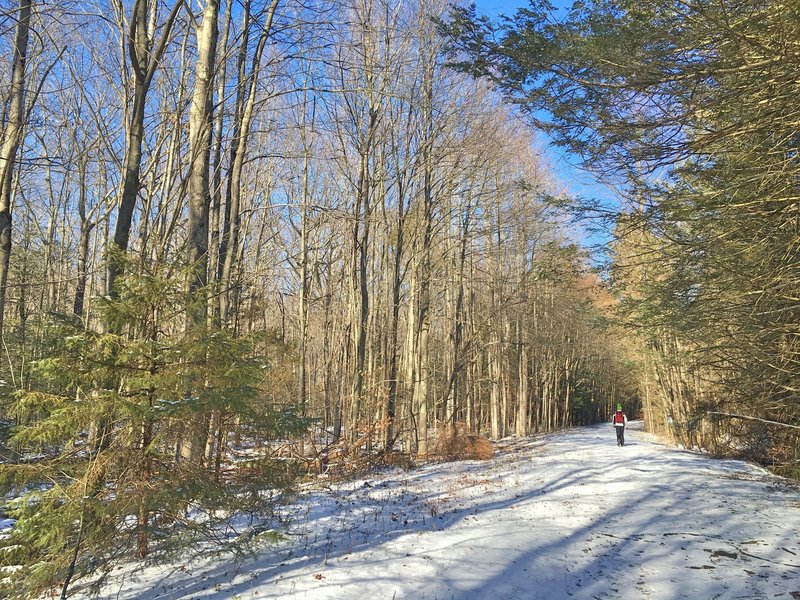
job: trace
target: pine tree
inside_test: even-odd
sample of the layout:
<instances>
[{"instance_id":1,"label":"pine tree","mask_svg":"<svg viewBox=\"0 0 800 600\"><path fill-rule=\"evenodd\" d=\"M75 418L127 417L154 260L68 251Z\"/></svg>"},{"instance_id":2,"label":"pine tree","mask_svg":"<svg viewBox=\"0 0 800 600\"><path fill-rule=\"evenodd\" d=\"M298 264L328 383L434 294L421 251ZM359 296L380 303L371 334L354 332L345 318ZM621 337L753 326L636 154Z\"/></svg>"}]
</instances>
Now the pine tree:
<instances>
[{"instance_id":1,"label":"pine tree","mask_svg":"<svg viewBox=\"0 0 800 600\"><path fill-rule=\"evenodd\" d=\"M48 329L48 355L35 364L35 384L8 400L8 412L18 420L9 441L23 458L2 470L2 488L19 496L9 508L17 522L1 556L4 565L25 565L5 583L11 597L24 597L61 581L65 589L71 577L105 568L132 551L138 559L184 549L188 541L219 534L218 524L238 514L269 515L273 501L291 486L295 473L290 463L272 461L266 453L236 452L226 441L226 433L239 426L245 440L261 442L274 438L301 434L306 422L290 413L271 410L262 401L258 386L269 366L255 352L255 340L235 339L223 331L194 330L191 338L184 335L181 325L192 306L181 280L158 268L141 275L122 275L117 281L117 295L97 300L99 310L112 333L84 329L77 317L54 314ZM219 414L220 425L204 463L181 461L175 449L187 423L194 423L198 414ZM192 398L185 398L186 381L202 381ZM87 424L105 422L98 432L87 429Z\"/></svg>"},{"instance_id":2,"label":"pine tree","mask_svg":"<svg viewBox=\"0 0 800 600\"><path fill-rule=\"evenodd\" d=\"M604 0L577 3L563 18L555 18L547 1L543 0L497 24L477 16L474 8L454 9L443 30L451 36L453 55L462 68L490 79L552 133L557 144L568 149L604 180L613 182L630 203L617 217L617 271L634 273L618 291L630 309L626 316L651 354L667 412L692 441L702 423L718 442L732 429L703 421L706 412L740 412L795 426L800 422L798 328L800 321L800 287L797 136L798 5L794 2L729 1L695 2ZM761 425L741 425L756 459L796 461L797 442L790 430L773 432L772 456L768 456Z\"/></svg>"}]
</instances>

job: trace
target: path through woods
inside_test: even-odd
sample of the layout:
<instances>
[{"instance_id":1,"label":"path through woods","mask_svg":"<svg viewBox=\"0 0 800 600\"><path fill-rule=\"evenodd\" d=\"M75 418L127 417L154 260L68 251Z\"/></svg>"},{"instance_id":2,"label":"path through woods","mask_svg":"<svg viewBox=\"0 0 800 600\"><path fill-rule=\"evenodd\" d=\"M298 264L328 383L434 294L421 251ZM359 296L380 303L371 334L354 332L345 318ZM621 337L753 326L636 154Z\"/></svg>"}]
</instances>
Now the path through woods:
<instances>
[{"instance_id":1,"label":"path through woods","mask_svg":"<svg viewBox=\"0 0 800 600\"><path fill-rule=\"evenodd\" d=\"M641 423L632 423L625 448L615 446L614 431L606 424L528 439L501 441L493 461L434 464L406 472L397 470L301 496L285 513L295 521L289 527L290 541L241 563L210 557L117 577L103 597L125 599L268 599L338 599L345 598L441 600L592 598L800 598L800 490L759 468L740 461L720 460L665 445L641 431Z\"/></svg>"}]
</instances>

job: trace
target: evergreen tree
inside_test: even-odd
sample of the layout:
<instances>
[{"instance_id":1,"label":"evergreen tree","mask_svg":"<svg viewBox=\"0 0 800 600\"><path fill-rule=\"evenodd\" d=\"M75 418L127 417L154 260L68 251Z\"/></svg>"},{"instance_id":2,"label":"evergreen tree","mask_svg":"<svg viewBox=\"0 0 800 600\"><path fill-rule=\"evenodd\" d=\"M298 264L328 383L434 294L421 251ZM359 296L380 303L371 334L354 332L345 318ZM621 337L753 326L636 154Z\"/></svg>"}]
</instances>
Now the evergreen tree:
<instances>
[{"instance_id":1,"label":"evergreen tree","mask_svg":"<svg viewBox=\"0 0 800 600\"><path fill-rule=\"evenodd\" d=\"M797 109L800 11L796 2L670 1L599 0L579 3L558 19L547 1L539 1L496 24L477 15L474 7L455 9L442 28L450 37L454 60L464 69L489 78L553 135L556 143L583 159L585 165L605 180L614 182L631 202L617 217L616 279L630 312L626 313L651 355L663 402L658 422L670 415L691 441L719 442L731 429L702 419L706 411L736 413L797 425L800 421L798 398L800 366L800 231L798 221ZM796 456L796 435L789 430L773 430L771 448L763 444L763 425L739 427L757 457L772 460Z\"/></svg>"},{"instance_id":2,"label":"evergreen tree","mask_svg":"<svg viewBox=\"0 0 800 600\"><path fill-rule=\"evenodd\" d=\"M223 331L194 331L186 337L181 326L191 302L181 280L158 268L142 275L124 275L117 280L117 295L97 300L98 308L113 334L84 329L77 317L53 315L48 331L48 355L36 362L34 385L7 400L8 410L17 420L9 442L20 453L20 461L2 467L2 488L19 496L9 508L17 522L1 556L5 565L26 565L5 582L7 593L22 598L62 581L65 589L73 573L82 574L106 567L132 549L138 558L171 552L202 535L220 536L219 525L238 515L270 515L272 503L289 489L295 474L290 463L273 461L268 453L231 447L225 435L239 427L242 439L253 443L302 433L306 424L302 418L266 407L258 386L269 366L256 354L257 340L235 339ZM213 414L221 421L216 439L209 437L203 463L181 460L177 445L197 414ZM186 398L187 381L194 381L195 396Z\"/></svg>"}]
</instances>

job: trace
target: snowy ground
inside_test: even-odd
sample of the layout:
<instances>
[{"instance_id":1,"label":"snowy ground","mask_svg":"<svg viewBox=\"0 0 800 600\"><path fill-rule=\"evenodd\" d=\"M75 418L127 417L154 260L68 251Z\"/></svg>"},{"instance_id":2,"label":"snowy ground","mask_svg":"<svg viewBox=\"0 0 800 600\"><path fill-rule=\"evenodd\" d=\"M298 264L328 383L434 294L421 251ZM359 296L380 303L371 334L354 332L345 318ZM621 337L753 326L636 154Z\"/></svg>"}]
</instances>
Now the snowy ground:
<instances>
[{"instance_id":1,"label":"snowy ground","mask_svg":"<svg viewBox=\"0 0 800 600\"><path fill-rule=\"evenodd\" d=\"M639 430L642 423L632 423L625 448L616 446L610 425L583 428L527 440L503 440L493 461L434 464L406 472L397 470L302 496L291 509L290 542L265 548L260 557L239 562L211 558L129 573L124 568L102 597L123 600L321 599L418 600L547 599L651 599L771 598L800 599L800 490L744 462L712 460L702 455L665 446Z\"/></svg>"}]
</instances>

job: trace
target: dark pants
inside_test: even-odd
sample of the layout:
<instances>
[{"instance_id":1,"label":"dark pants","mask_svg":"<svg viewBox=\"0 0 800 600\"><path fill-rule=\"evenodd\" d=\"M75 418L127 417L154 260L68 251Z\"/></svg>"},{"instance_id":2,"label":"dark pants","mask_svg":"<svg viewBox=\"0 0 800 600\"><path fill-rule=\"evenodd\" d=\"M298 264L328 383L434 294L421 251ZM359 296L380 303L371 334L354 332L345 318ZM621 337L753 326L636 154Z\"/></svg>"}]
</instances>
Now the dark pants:
<instances>
[{"instance_id":1,"label":"dark pants","mask_svg":"<svg viewBox=\"0 0 800 600\"><path fill-rule=\"evenodd\" d=\"M624 431L625 427L623 426L615 426L617 441L618 445L624 445Z\"/></svg>"}]
</instances>

